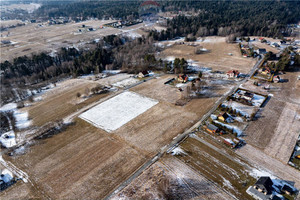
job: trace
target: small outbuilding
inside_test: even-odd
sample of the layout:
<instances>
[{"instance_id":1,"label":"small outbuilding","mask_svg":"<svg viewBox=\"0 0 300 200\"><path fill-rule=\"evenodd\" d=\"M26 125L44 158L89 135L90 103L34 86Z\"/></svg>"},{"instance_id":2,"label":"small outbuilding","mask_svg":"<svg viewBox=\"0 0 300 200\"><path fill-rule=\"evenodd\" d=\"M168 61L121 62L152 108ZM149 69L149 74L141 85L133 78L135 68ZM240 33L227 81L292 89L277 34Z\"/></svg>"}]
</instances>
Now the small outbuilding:
<instances>
[{"instance_id":1,"label":"small outbuilding","mask_svg":"<svg viewBox=\"0 0 300 200\"><path fill-rule=\"evenodd\" d=\"M216 126L212 124L209 124L205 126L205 128L209 133L216 134L218 131L219 133L219 128Z\"/></svg>"}]
</instances>

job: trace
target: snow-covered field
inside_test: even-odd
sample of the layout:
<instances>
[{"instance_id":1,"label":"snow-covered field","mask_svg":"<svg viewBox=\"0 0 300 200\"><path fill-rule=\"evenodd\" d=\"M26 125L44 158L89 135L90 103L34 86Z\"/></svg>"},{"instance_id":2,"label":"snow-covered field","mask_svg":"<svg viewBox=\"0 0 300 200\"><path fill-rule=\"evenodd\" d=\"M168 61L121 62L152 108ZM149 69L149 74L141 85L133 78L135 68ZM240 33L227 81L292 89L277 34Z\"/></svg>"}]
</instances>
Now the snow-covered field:
<instances>
[{"instance_id":1,"label":"snow-covered field","mask_svg":"<svg viewBox=\"0 0 300 200\"><path fill-rule=\"evenodd\" d=\"M138 82L139 82L139 80L135 78L131 77L130 78L122 80L122 81L117 82L113 84L112 85L116 87L124 87L129 86Z\"/></svg>"},{"instance_id":2,"label":"snow-covered field","mask_svg":"<svg viewBox=\"0 0 300 200\"><path fill-rule=\"evenodd\" d=\"M31 122L28 118L28 113L26 112L21 112L21 111L17 109L17 104L15 103L10 103L1 107L0 110L1 111L3 112L12 111L16 120L16 126L18 129L22 129L26 128L30 126Z\"/></svg>"},{"instance_id":3,"label":"snow-covered field","mask_svg":"<svg viewBox=\"0 0 300 200\"><path fill-rule=\"evenodd\" d=\"M143 113L158 103L158 101L142 96L132 92L124 92L96 106L80 115L79 117L87 121L97 127L105 130L108 132L114 131L122 126L139 115Z\"/></svg>"}]
</instances>

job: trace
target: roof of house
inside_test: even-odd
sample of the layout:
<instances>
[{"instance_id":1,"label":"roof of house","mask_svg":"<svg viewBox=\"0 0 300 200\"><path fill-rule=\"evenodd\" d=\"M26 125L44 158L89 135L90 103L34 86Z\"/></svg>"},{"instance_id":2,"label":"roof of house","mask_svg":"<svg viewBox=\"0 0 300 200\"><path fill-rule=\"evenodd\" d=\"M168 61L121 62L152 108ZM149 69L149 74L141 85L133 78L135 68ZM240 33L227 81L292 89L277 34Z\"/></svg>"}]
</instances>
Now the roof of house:
<instances>
[{"instance_id":1,"label":"roof of house","mask_svg":"<svg viewBox=\"0 0 300 200\"><path fill-rule=\"evenodd\" d=\"M286 191L292 193L294 192L294 189L291 187L287 185L284 185L282 188L283 191Z\"/></svg>"},{"instance_id":2,"label":"roof of house","mask_svg":"<svg viewBox=\"0 0 300 200\"><path fill-rule=\"evenodd\" d=\"M294 154L295 156L299 156L300 154L300 150L296 151Z\"/></svg>"},{"instance_id":3,"label":"roof of house","mask_svg":"<svg viewBox=\"0 0 300 200\"><path fill-rule=\"evenodd\" d=\"M149 74L147 70L143 70L145 71L139 72L142 73L144 75L145 75Z\"/></svg>"},{"instance_id":4,"label":"roof of house","mask_svg":"<svg viewBox=\"0 0 300 200\"><path fill-rule=\"evenodd\" d=\"M271 200L282 200L282 198L276 195L273 195L271 198Z\"/></svg>"},{"instance_id":5,"label":"roof of house","mask_svg":"<svg viewBox=\"0 0 300 200\"><path fill-rule=\"evenodd\" d=\"M227 74L234 73L235 74L239 74L239 71L237 70L231 70L227 72Z\"/></svg>"},{"instance_id":6,"label":"roof of house","mask_svg":"<svg viewBox=\"0 0 300 200\"><path fill-rule=\"evenodd\" d=\"M207 128L210 130L213 130L215 131L219 128L215 126L216 125L210 124L206 126L208 127Z\"/></svg>"},{"instance_id":7,"label":"roof of house","mask_svg":"<svg viewBox=\"0 0 300 200\"><path fill-rule=\"evenodd\" d=\"M229 118L231 116L229 115L225 112L220 114L219 115L220 118L221 116L225 119Z\"/></svg>"},{"instance_id":8,"label":"roof of house","mask_svg":"<svg viewBox=\"0 0 300 200\"><path fill-rule=\"evenodd\" d=\"M260 177L256 183L254 184L257 185L263 185L268 191L268 192L272 190L272 187L273 183L271 179L269 178L271 177Z\"/></svg>"}]
</instances>

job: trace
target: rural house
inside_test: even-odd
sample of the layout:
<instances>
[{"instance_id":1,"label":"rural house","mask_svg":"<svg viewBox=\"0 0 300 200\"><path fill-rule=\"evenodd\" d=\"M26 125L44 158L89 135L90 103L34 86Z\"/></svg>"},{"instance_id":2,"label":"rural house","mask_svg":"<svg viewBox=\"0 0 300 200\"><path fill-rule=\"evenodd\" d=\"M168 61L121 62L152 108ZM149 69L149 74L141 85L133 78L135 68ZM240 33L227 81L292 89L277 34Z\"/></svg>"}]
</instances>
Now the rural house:
<instances>
[{"instance_id":1,"label":"rural house","mask_svg":"<svg viewBox=\"0 0 300 200\"><path fill-rule=\"evenodd\" d=\"M240 72L237 70L231 70L226 73L226 74L228 78L237 78L239 76Z\"/></svg>"},{"instance_id":2,"label":"rural house","mask_svg":"<svg viewBox=\"0 0 300 200\"><path fill-rule=\"evenodd\" d=\"M4 190L5 189L14 183L14 181L13 174L9 171L6 169L5 168L2 172L0 169L0 191Z\"/></svg>"},{"instance_id":3,"label":"rural house","mask_svg":"<svg viewBox=\"0 0 300 200\"><path fill-rule=\"evenodd\" d=\"M245 100L252 101L254 95L252 93L245 91L243 91L239 90L236 94L236 98L245 99Z\"/></svg>"},{"instance_id":4,"label":"rural house","mask_svg":"<svg viewBox=\"0 0 300 200\"><path fill-rule=\"evenodd\" d=\"M272 188L273 183L271 179L269 178L271 177L260 177L253 187L253 188L266 195L271 194L273 190L273 186Z\"/></svg>"},{"instance_id":5,"label":"rural house","mask_svg":"<svg viewBox=\"0 0 300 200\"><path fill-rule=\"evenodd\" d=\"M149 76L149 75L148 71L144 70L146 71L143 71L138 74L138 78L143 78Z\"/></svg>"},{"instance_id":6,"label":"rural house","mask_svg":"<svg viewBox=\"0 0 300 200\"><path fill-rule=\"evenodd\" d=\"M227 113L225 112L218 115L218 120L229 123L232 123L233 121L232 117Z\"/></svg>"},{"instance_id":7,"label":"rural house","mask_svg":"<svg viewBox=\"0 0 300 200\"><path fill-rule=\"evenodd\" d=\"M267 53L266 49L262 48L260 48L255 51L257 54L266 54Z\"/></svg>"},{"instance_id":8,"label":"rural house","mask_svg":"<svg viewBox=\"0 0 300 200\"><path fill-rule=\"evenodd\" d=\"M216 134L218 131L219 133L219 128L212 124L207 124L209 125L205 126L205 128L209 133Z\"/></svg>"},{"instance_id":9,"label":"rural house","mask_svg":"<svg viewBox=\"0 0 300 200\"><path fill-rule=\"evenodd\" d=\"M186 83L188 80L188 76L185 74L181 75L179 75L177 79L177 81L178 81L182 83Z\"/></svg>"},{"instance_id":10,"label":"rural house","mask_svg":"<svg viewBox=\"0 0 300 200\"><path fill-rule=\"evenodd\" d=\"M261 74L268 75L272 74L271 73L271 69L268 67L266 67L261 70Z\"/></svg>"}]
</instances>

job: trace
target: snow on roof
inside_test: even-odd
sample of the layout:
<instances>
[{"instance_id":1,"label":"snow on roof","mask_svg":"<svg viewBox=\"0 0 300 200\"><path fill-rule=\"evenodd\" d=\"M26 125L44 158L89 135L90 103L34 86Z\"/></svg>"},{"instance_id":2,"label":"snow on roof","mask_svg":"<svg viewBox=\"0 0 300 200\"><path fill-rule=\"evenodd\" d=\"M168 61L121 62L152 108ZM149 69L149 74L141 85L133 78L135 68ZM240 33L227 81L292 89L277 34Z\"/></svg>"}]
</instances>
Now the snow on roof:
<instances>
[{"instance_id":1,"label":"snow on roof","mask_svg":"<svg viewBox=\"0 0 300 200\"><path fill-rule=\"evenodd\" d=\"M1 174L0 179L1 180L2 180L6 183L10 182L13 178L13 174L9 171L10 170L4 169Z\"/></svg>"}]
</instances>

